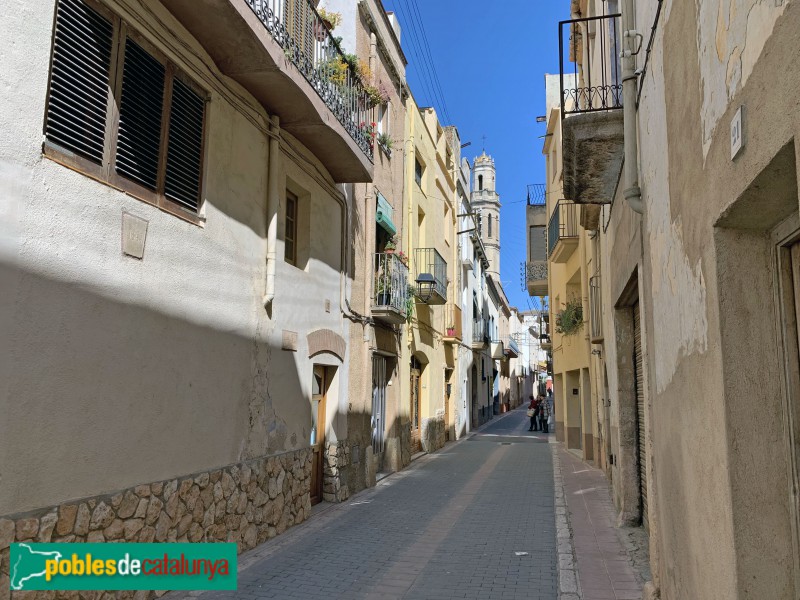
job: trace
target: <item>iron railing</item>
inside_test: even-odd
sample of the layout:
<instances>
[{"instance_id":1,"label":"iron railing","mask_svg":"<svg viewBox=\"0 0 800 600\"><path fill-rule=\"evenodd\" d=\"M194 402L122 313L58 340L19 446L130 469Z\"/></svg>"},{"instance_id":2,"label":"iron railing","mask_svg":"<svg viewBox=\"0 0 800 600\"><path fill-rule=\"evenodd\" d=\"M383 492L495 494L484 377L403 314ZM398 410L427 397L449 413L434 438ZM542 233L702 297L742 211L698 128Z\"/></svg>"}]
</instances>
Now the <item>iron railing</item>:
<instances>
[{"instance_id":1,"label":"iron railing","mask_svg":"<svg viewBox=\"0 0 800 600\"><path fill-rule=\"evenodd\" d=\"M374 143L370 112L372 105L371 96L353 64L348 61L310 0L245 0L252 10L273 38L284 50L285 55L303 75L364 153L372 160Z\"/></svg>"},{"instance_id":2,"label":"iron railing","mask_svg":"<svg viewBox=\"0 0 800 600\"><path fill-rule=\"evenodd\" d=\"M597 343L603 341L602 317L603 313L601 290L601 277L599 273L589 279L590 304L590 334L592 343Z\"/></svg>"},{"instance_id":3,"label":"iron railing","mask_svg":"<svg viewBox=\"0 0 800 600\"><path fill-rule=\"evenodd\" d=\"M568 20L559 22L559 46L561 101L561 117L571 114L610 110L622 108L622 81L620 56L622 31L620 13L601 16ZM565 58L573 64L571 69L565 65Z\"/></svg>"},{"instance_id":4,"label":"iron railing","mask_svg":"<svg viewBox=\"0 0 800 600\"><path fill-rule=\"evenodd\" d=\"M542 206L546 204L546 184L529 184L527 187L527 204L531 206Z\"/></svg>"},{"instance_id":5,"label":"iron railing","mask_svg":"<svg viewBox=\"0 0 800 600\"><path fill-rule=\"evenodd\" d=\"M415 250L415 270L414 277L416 285L418 297L426 302L443 304L447 298L447 263L435 248L419 248ZM421 283L422 279L426 279L427 274L433 277L433 295L425 298L421 295L425 293L424 287Z\"/></svg>"},{"instance_id":6,"label":"iron railing","mask_svg":"<svg viewBox=\"0 0 800 600\"><path fill-rule=\"evenodd\" d=\"M518 357L520 354L519 346L513 336L514 335L509 335L506 340L505 350L506 355L510 355L512 357Z\"/></svg>"},{"instance_id":7,"label":"iron railing","mask_svg":"<svg viewBox=\"0 0 800 600\"><path fill-rule=\"evenodd\" d=\"M402 313L406 311L407 302L409 297L408 268L400 259L398 255L391 253L375 253L375 283L373 301L373 306L380 307L390 307Z\"/></svg>"},{"instance_id":8,"label":"iron railing","mask_svg":"<svg viewBox=\"0 0 800 600\"><path fill-rule=\"evenodd\" d=\"M447 338L460 340L463 339L462 334L462 312L460 307L451 302L447 304L444 316L445 320L444 324L445 336Z\"/></svg>"},{"instance_id":9,"label":"iron railing","mask_svg":"<svg viewBox=\"0 0 800 600\"><path fill-rule=\"evenodd\" d=\"M478 320L472 320L472 343L486 343L489 341L489 337L486 323L482 319Z\"/></svg>"},{"instance_id":10,"label":"iron railing","mask_svg":"<svg viewBox=\"0 0 800 600\"><path fill-rule=\"evenodd\" d=\"M558 202L551 216L547 230L548 238L548 256L552 255L554 248L560 239L573 238L578 238L579 224L577 205L572 202L563 200Z\"/></svg>"}]
</instances>

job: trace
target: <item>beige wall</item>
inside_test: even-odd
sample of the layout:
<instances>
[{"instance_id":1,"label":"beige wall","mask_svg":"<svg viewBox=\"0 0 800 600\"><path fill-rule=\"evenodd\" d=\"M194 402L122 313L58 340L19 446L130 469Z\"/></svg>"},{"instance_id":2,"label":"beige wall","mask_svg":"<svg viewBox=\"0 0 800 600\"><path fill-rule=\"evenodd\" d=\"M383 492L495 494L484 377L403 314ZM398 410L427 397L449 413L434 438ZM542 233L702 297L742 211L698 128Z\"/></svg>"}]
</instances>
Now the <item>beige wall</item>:
<instances>
[{"instance_id":1,"label":"beige wall","mask_svg":"<svg viewBox=\"0 0 800 600\"><path fill-rule=\"evenodd\" d=\"M785 217L798 218L796 142L800 129L800 114L794 101L800 81L791 50L800 36L800 7L795 3L749 3L745 6L665 3L656 35L638 113L644 217L635 216L618 193L602 247L605 318L605 355L611 399L612 446L619 456L613 469L615 501L624 518L630 517L635 497L635 460L631 457L629 335L626 307L637 293L642 310L645 355L648 492L652 571L662 598L793 598L797 596L796 504L789 493L795 451L786 436L793 426L783 362L776 245L779 235L770 233ZM732 160L728 126L739 106L744 106L745 150ZM637 30L650 30L655 6L637 2ZM759 407L755 420L748 417L754 396ZM790 222L783 227L787 236L798 225Z\"/></svg>"}]
</instances>

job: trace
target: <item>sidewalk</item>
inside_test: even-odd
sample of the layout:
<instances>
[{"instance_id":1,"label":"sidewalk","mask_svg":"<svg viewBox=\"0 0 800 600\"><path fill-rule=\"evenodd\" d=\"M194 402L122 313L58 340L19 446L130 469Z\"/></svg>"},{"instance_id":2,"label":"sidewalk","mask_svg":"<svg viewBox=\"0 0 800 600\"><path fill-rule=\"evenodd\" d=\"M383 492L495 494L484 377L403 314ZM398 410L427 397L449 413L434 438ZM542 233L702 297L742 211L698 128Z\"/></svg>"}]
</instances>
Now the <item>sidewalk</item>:
<instances>
[{"instance_id":1,"label":"sidewalk","mask_svg":"<svg viewBox=\"0 0 800 600\"><path fill-rule=\"evenodd\" d=\"M558 456L571 529L582 600L639 600L642 596L643 578L647 575L638 573L633 566L629 552L638 549L621 541L633 531L633 536L641 547L638 551L646 551L646 534L639 528L628 528L620 529L616 527L616 513L611 497L608 481L603 472L584 462L558 444L554 449Z\"/></svg>"}]
</instances>

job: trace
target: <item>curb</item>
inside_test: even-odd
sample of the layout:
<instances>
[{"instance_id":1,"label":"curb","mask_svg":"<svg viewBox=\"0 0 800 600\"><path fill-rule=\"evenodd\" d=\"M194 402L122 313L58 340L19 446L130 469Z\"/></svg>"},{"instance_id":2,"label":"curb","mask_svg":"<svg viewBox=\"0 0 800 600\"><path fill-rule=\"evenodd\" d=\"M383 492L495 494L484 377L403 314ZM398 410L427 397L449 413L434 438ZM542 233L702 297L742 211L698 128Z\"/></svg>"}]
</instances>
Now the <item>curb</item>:
<instances>
[{"instance_id":1,"label":"curb","mask_svg":"<svg viewBox=\"0 0 800 600\"><path fill-rule=\"evenodd\" d=\"M551 441L551 453L553 465L557 552L558 560L557 566L558 572L558 600L582 600L583 596L578 576L577 565L568 508L566 502L560 459L558 454L559 448L556 442Z\"/></svg>"}]
</instances>

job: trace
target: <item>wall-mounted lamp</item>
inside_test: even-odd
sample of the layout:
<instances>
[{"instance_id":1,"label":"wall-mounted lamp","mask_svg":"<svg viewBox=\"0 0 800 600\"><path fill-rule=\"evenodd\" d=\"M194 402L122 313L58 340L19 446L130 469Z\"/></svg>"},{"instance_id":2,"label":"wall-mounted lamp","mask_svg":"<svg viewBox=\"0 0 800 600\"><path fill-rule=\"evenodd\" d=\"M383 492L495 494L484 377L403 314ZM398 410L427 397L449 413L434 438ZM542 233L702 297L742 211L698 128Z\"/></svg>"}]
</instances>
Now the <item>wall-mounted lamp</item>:
<instances>
[{"instance_id":1,"label":"wall-mounted lamp","mask_svg":"<svg viewBox=\"0 0 800 600\"><path fill-rule=\"evenodd\" d=\"M429 300L433 293L436 284L435 279L432 274L423 272L419 274L416 279L417 289L417 294L425 303Z\"/></svg>"}]
</instances>

